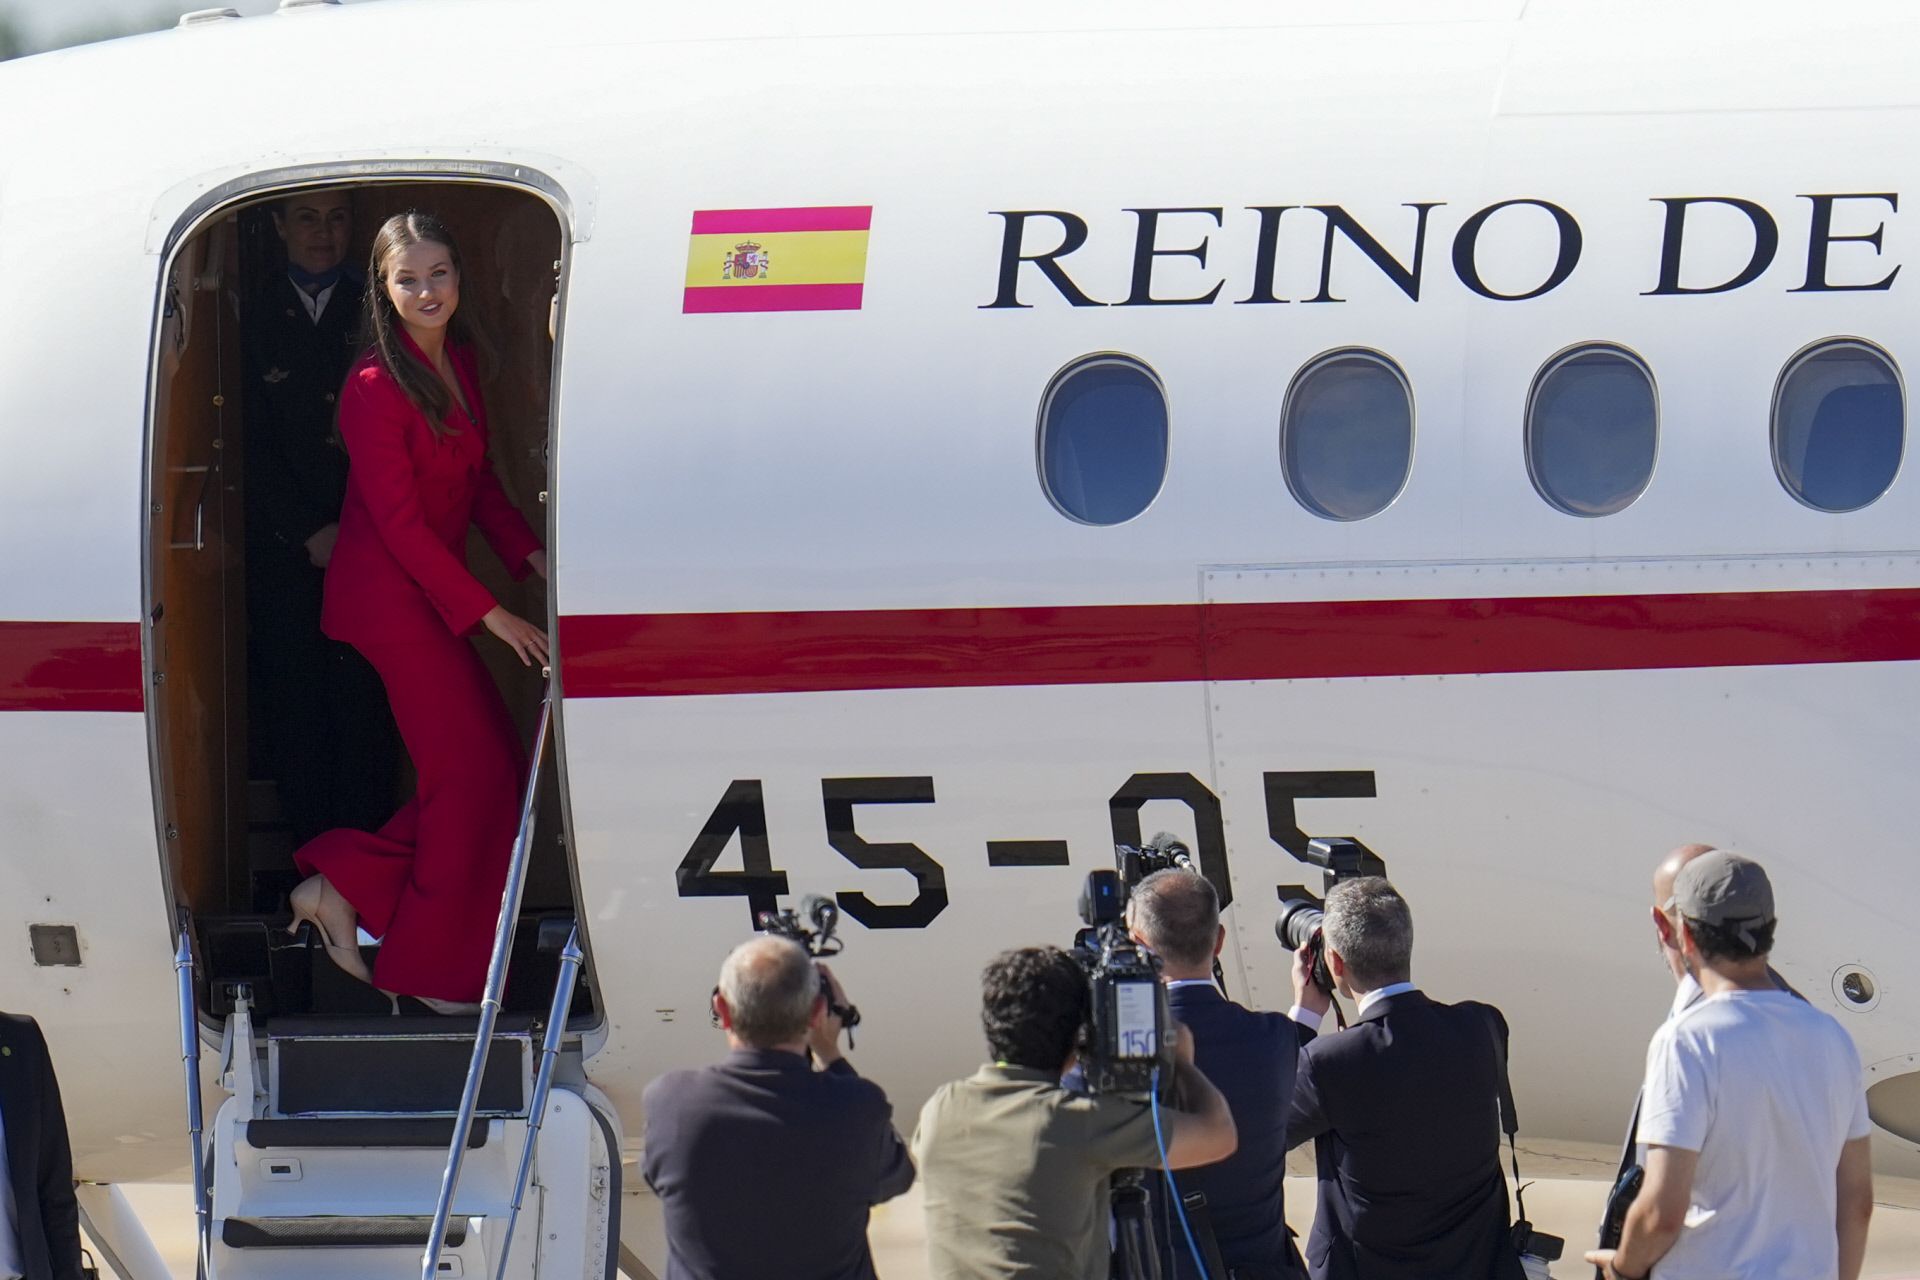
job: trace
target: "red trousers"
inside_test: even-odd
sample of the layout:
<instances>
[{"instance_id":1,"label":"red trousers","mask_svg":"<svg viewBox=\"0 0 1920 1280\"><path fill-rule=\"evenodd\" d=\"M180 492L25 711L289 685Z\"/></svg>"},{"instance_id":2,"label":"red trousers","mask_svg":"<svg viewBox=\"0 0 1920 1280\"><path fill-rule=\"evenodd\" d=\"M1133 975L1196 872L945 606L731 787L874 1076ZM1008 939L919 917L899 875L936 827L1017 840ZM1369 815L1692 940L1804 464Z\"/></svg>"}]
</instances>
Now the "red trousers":
<instances>
[{"instance_id":1,"label":"red trousers","mask_svg":"<svg viewBox=\"0 0 1920 1280\"><path fill-rule=\"evenodd\" d=\"M520 738L496 685L469 640L437 628L415 640L355 644L383 679L395 721L419 776L416 794L376 833L341 828L323 833L298 850L295 860L305 874L322 873L355 908L365 929L383 939L372 973L376 987L404 994L462 1001L480 1000L517 825L526 766Z\"/></svg>"}]
</instances>

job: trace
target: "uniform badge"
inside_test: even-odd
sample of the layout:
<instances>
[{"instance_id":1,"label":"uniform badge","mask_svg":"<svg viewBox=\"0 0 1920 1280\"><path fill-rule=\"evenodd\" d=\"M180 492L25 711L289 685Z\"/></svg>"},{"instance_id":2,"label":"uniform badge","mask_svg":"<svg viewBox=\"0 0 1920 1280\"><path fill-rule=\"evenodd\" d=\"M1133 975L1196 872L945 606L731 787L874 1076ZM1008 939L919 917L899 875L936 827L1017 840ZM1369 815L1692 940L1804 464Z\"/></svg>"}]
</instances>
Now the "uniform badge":
<instances>
[{"instance_id":1,"label":"uniform badge","mask_svg":"<svg viewBox=\"0 0 1920 1280\"><path fill-rule=\"evenodd\" d=\"M732 250L724 257L721 279L744 279L771 278L771 254L758 242L749 240L734 245Z\"/></svg>"}]
</instances>

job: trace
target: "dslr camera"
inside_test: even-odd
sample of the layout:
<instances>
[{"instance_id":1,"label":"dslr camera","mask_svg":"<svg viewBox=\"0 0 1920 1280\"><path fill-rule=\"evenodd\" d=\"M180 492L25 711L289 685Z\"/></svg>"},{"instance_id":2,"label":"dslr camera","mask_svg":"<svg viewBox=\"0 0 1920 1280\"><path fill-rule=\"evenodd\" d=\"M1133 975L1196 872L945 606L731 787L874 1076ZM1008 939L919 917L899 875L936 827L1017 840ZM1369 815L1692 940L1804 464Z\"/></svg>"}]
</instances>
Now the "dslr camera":
<instances>
[{"instance_id":1,"label":"dslr camera","mask_svg":"<svg viewBox=\"0 0 1920 1280\"><path fill-rule=\"evenodd\" d=\"M809 894L802 899L799 910L788 908L760 912L756 918L761 931L799 943L815 960L841 953L842 944L838 938L839 908L832 899ZM823 972L818 975L820 991L830 1013L839 1018L848 1035L849 1048L853 1045L852 1031L860 1024L861 1016L857 1006L836 1004L828 976Z\"/></svg>"},{"instance_id":2,"label":"dslr camera","mask_svg":"<svg viewBox=\"0 0 1920 1280\"><path fill-rule=\"evenodd\" d=\"M1116 845L1116 869L1090 872L1079 897L1079 914L1084 926L1078 933L1071 953L1088 975L1090 1002L1080 1055L1088 1093L1148 1096L1155 1088L1156 1072L1164 1087L1170 1087L1174 1059L1171 1035L1172 1018L1157 959L1130 937L1123 916L1134 885L1150 873L1168 867L1194 868L1190 852L1173 838L1162 833L1144 847Z\"/></svg>"},{"instance_id":3,"label":"dslr camera","mask_svg":"<svg viewBox=\"0 0 1920 1280\"><path fill-rule=\"evenodd\" d=\"M1309 897L1287 898L1283 888L1280 915L1274 928L1279 941L1292 952L1304 945L1311 947L1313 982L1320 991L1329 996L1334 995L1334 983L1325 961L1322 927L1324 918L1323 901ZM1304 858L1325 871L1323 893L1342 881L1368 876L1385 875L1384 862L1354 837L1311 838Z\"/></svg>"}]
</instances>

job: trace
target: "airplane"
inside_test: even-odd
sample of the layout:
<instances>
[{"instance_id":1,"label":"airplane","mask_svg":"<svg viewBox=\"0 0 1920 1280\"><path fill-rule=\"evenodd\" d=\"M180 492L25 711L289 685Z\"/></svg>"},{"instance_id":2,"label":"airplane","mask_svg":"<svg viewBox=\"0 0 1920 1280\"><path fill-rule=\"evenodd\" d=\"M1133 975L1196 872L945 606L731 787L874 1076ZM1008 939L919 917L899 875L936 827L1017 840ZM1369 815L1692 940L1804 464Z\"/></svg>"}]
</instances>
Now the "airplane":
<instances>
[{"instance_id":1,"label":"airplane","mask_svg":"<svg viewBox=\"0 0 1920 1280\"><path fill-rule=\"evenodd\" d=\"M865 1014L854 1056L909 1124L925 1095L978 1060L976 974L1003 947L1070 940L1080 881L1149 831L1179 834L1229 902L1225 982L1234 998L1271 1009L1290 1003L1281 900L1324 891L1309 838L1355 836L1407 894L1418 920L1417 979L1439 998L1491 1000L1506 1012L1525 1134L1616 1144L1667 989L1645 921L1651 866L1670 845L1704 839L1762 859L1783 903L1776 967L1859 1045L1883 1174L1920 1172L1920 1034L1908 780L1920 766L1920 495L1904 476L1905 366L1920 357L1903 209L1920 16L1890 0L1821 13L1770 0L1378 0L1342 7L1222 0L1199 15L1147 3L650 7L591 0L288 0L273 15L189 14L175 30L0 66L0 493L0 904L0 1007L38 1017L59 1064L89 1216L112 1235L116 1185L177 1176L188 1162L180 982L212 1110L210 1248L218 1275L330 1275L300 1225L329 1214L418 1251L446 1153L396 1139L375 1154L253 1124L353 1112L328 1064L465 1063L460 1033L364 1030L358 1051L311 1016L353 1004L306 948L270 941L290 865L247 767L241 334L248 289L272 263L263 211L295 191L350 191L359 249L389 211L432 206L460 231L507 358L488 388L503 479L552 547L551 594L485 579L554 633L552 686L486 650L526 729L552 715L506 1029L526 1080L557 971L553 922L577 921L586 962L545 1147L571 1160L547 1210L600 1232L584 1265L614 1264L608 1189L644 1142L643 1085L718 1051L705 1002L720 960L766 910L825 894L845 917L836 969ZM531 1125L524 1088L488 1117L460 1265L496 1267L512 1146Z\"/></svg>"}]
</instances>

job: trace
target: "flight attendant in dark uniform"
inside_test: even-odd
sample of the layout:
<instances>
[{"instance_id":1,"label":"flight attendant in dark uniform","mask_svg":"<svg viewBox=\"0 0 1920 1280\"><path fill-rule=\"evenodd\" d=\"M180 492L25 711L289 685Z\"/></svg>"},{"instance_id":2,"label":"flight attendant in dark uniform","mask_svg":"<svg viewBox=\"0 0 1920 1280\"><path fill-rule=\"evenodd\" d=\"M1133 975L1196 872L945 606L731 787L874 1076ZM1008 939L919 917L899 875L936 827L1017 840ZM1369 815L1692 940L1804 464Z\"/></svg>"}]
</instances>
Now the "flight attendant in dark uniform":
<instances>
[{"instance_id":1,"label":"flight attendant in dark uniform","mask_svg":"<svg viewBox=\"0 0 1920 1280\"><path fill-rule=\"evenodd\" d=\"M265 757L260 775L271 777L296 844L334 827L374 828L390 816L397 776L398 744L378 675L351 646L325 637L320 626L323 579L338 532L349 464L335 429L337 393L359 350L362 277L344 262L351 228L350 198L344 191L318 191L291 196L272 212L274 228L285 245L288 264L249 299L243 340L249 664L253 713Z\"/></svg>"},{"instance_id":2,"label":"flight attendant in dark uniform","mask_svg":"<svg viewBox=\"0 0 1920 1280\"><path fill-rule=\"evenodd\" d=\"M548 638L541 629L503 608L466 568L468 526L475 524L512 575L547 574L546 552L491 470L476 361L477 333L460 312L461 259L450 232L433 216L413 211L388 219L374 239L366 298L367 327L374 346L351 368L341 393L339 426L351 462L343 513L327 574L322 621L327 635L353 644L377 670L419 779L416 794L374 834L344 829L326 832L297 851L296 861L310 875L291 896L296 920L314 920L335 963L385 991L417 997L443 1012L469 1012L482 994L493 932L517 824L526 758L503 698L468 638L483 627L529 664L547 662ZM356 923L383 939L370 975L354 943Z\"/></svg>"}]
</instances>

